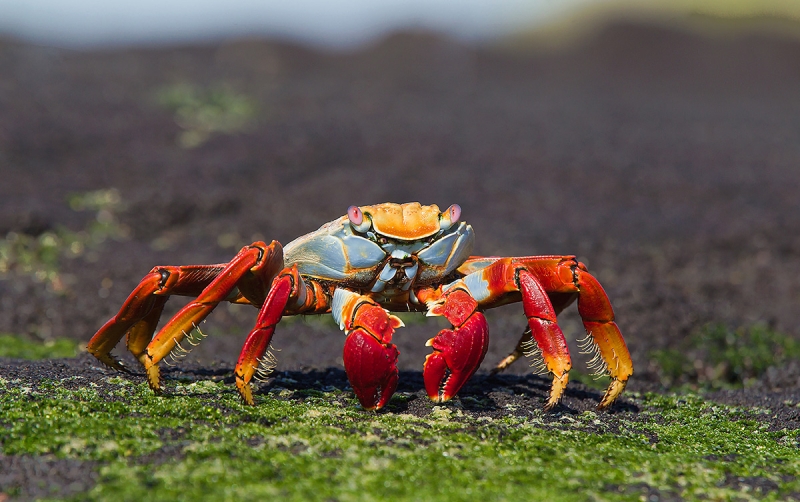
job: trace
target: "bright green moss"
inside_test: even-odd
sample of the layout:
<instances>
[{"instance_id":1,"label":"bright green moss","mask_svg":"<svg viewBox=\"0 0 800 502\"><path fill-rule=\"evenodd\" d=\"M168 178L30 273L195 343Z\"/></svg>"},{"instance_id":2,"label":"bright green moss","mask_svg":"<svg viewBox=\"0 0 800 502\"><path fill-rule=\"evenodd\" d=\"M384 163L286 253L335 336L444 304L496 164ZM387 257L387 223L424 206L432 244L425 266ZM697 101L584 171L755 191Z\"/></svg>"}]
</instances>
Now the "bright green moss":
<instances>
[{"instance_id":1,"label":"bright green moss","mask_svg":"<svg viewBox=\"0 0 800 502\"><path fill-rule=\"evenodd\" d=\"M297 392L289 399L277 392L257 398L257 407L243 407L229 385L214 382L170 383L169 397L155 397L144 387L116 378L104 389L88 384L77 392L51 381L35 391L12 381L0 380L0 448L5 455L36 454L100 462L100 479L91 492L74 498L82 500L262 500L267 496L284 500L638 500L652 490L692 499L722 500L744 495L776 500L800 488L793 475L800 470L796 431L769 432L755 417L760 411L711 404L696 396L647 395L636 399L641 412L620 418L589 412L576 415L490 418L469 416L455 406L436 407L428 418L404 414L363 412L347 392ZM764 478L778 487L768 493L745 493L726 481L739 476Z\"/></svg>"},{"instance_id":2,"label":"bright green moss","mask_svg":"<svg viewBox=\"0 0 800 502\"><path fill-rule=\"evenodd\" d=\"M45 341L37 341L23 336L7 334L0 334L0 357L35 360L39 359L54 358L76 357L78 349L78 343L69 339L60 339Z\"/></svg>"}]
</instances>

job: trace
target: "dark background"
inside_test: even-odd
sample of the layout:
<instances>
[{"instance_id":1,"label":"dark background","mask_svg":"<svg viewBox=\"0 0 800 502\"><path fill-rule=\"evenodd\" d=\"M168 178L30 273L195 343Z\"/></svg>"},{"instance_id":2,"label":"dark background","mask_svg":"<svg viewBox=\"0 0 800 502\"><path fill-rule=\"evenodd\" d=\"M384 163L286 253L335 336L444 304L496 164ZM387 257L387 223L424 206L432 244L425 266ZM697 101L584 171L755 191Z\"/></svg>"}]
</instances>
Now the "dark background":
<instances>
[{"instance_id":1,"label":"dark background","mask_svg":"<svg viewBox=\"0 0 800 502\"><path fill-rule=\"evenodd\" d=\"M0 234L38 235L64 227L76 230L87 227L95 213L70 210L68 195L114 187L124 204L115 214L130 235L58 264L65 288L59 292L29 273L12 270L0 276L0 332L24 333L43 340L64 336L86 342L152 266L224 262L253 239L288 241L342 215L348 206L385 202L458 203L477 233L476 254L577 254L609 292L636 366L635 380L655 379L649 355L655 349L680 347L683 340L708 322L740 327L762 322L797 339L800 297L800 40L753 30L712 35L658 25L614 23L577 44L550 51L468 46L429 33L401 33L354 53L319 52L284 43L254 40L196 46L85 52L38 47L0 39ZM216 133L194 149L180 147L181 126L158 98L164 88L183 83L200 90L223 89L251 99L255 112L247 128L230 134ZM343 337L330 321L310 320L281 324L275 339L280 369L340 366ZM203 328L211 336L192 354L201 361L233 362L257 312L253 308L222 305ZM511 350L525 322L520 305L490 312L492 340L484 369ZM420 369L427 350L424 344L443 324L419 319L397 333L401 369ZM574 308L561 321L570 342L583 336ZM514 371L529 371L521 362Z\"/></svg>"}]
</instances>

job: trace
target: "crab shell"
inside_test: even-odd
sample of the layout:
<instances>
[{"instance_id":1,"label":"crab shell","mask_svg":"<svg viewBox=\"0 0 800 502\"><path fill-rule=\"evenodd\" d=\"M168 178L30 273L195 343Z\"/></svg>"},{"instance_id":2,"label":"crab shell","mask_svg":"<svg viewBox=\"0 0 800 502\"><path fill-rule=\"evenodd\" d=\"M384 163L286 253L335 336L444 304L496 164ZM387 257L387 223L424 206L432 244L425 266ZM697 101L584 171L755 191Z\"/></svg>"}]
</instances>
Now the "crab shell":
<instances>
[{"instance_id":1,"label":"crab shell","mask_svg":"<svg viewBox=\"0 0 800 502\"><path fill-rule=\"evenodd\" d=\"M347 215L326 224L320 228L289 243L284 250L284 262L286 266L296 265L301 276L332 281L354 288L365 289L391 297L410 290L413 284L429 284L440 281L449 275L470 256L475 241L472 226L458 220L460 208L455 204L442 213L436 205L423 206L415 202L402 204L388 203L350 208Z\"/></svg>"}]
</instances>

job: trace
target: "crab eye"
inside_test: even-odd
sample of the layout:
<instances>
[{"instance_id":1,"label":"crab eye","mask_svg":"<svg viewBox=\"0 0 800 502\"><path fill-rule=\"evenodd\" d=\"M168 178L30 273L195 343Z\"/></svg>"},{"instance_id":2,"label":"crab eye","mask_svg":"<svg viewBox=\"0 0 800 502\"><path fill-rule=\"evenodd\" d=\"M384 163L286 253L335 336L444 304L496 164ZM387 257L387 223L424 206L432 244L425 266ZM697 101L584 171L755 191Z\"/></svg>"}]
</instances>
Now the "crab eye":
<instances>
[{"instance_id":1,"label":"crab eye","mask_svg":"<svg viewBox=\"0 0 800 502\"><path fill-rule=\"evenodd\" d=\"M347 211L348 216L351 223L355 226L360 226L363 222L363 214L359 207L355 206L350 206Z\"/></svg>"},{"instance_id":2,"label":"crab eye","mask_svg":"<svg viewBox=\"0 0 800 502\"><path fill-rule=\"evenodd\" d=\"M360 233L365 233L371 228L371 221L368 216L363 213L359 207L355 206L349 207L347 212L350 223L353 229Z\"/></svg>"},{"instance_id":3,"label":"crab eye","mask_svg":"<svg viewBox=\"0 0 800 502\"><path fill-rule=\"evenodd\" d=\"M459 220L461 213L461 207L457 204L453 204L444 212L440 216L440 230L446 230L448 229Z\"/></svg>"},{"instance_id":4,"label":"crab eye","mask_svg":"<svg viewBox=\"0 0 800 502\"><path fill-rule=\"evenodd\" d=\"M459 221L461 213L461 208L458 204L454 204L449 207L448 212L450 215L451 224L454 224Z\"/></svg>"}]
</instances>

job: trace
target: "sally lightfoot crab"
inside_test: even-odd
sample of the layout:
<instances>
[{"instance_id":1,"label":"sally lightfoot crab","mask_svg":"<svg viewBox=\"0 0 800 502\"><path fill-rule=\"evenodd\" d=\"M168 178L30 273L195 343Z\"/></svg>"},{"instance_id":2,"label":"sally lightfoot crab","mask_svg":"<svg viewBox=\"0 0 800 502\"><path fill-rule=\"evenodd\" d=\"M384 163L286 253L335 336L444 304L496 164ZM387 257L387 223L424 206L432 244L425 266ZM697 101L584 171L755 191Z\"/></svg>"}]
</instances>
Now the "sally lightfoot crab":
<instances>
[{"instance_id":1,"label":"sally lightfoot crab","mask_svg":"<svg viewBox=\"0 0 800 502\"><path fill-rule=\"evenodd\" d=\"M127 348L145 368L150 388L160 393L159 363L165 356L186 353L181 341L196 344L203 335L196 326L222 301L257 306L259 315L244 344L234 371L237 389L246 403L254 404L250 383L254 376L269 374L275 363L269 348L276 325L284 315L331 313L345 334L343 361L351 386L364 409L378 409L386 405L397 387L398 375L396 364L399 353L392 341L395 329L404 325L392 312L420 311L430 316L443 316L453 325L426 342L433 349L424 362L423 377L427 393L434 402L451 400L479 367L488 348L488 326L482 310L521 301L528 325L514 351L493 369L500 372L524 354L539 359L542 369L552 375L552 386L544 409L555 407L564 392L571 366L570 353L555 316L575 300L587 334L584 347L595 354L594 364L612 380L597 408L608 408L621 393L633 371L631 358L614 318L612 307L600 284L574 256L487 257L470 256L474 240L473 227L460 221L461 208L454 204L443 212L435 205L385 203L371 206L349 207L347 214L288 244L256 242L243 248L230 262L215 265L161 266L152 269L124 302L118 314L102 326L88 344L88 351L109 367L127 370L110 352L127 334ZM195 297L154 334L166 301L173 295Z\"/></svg>"}]
</instances>

